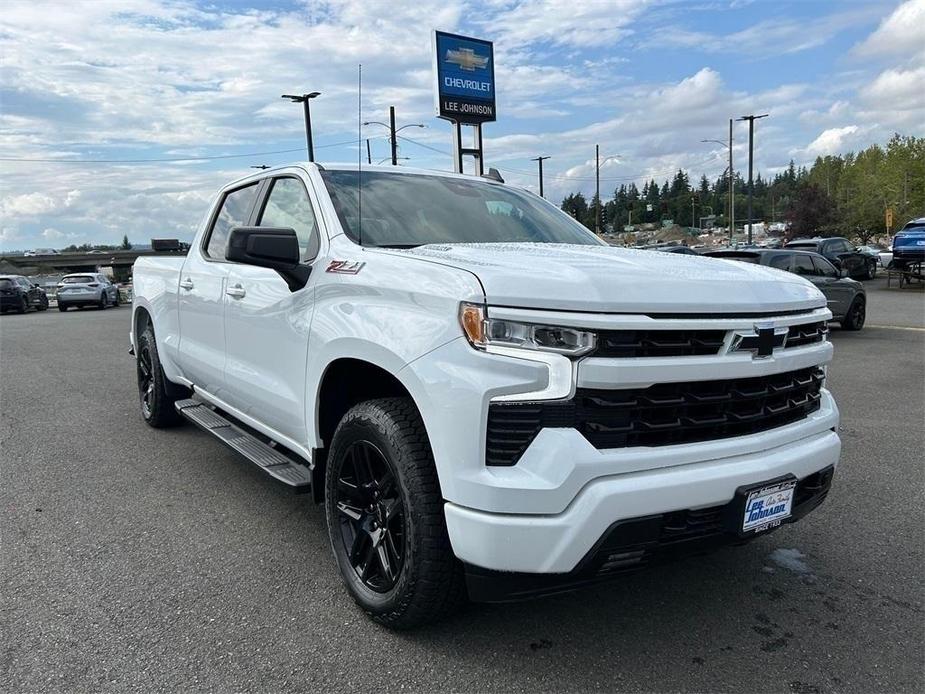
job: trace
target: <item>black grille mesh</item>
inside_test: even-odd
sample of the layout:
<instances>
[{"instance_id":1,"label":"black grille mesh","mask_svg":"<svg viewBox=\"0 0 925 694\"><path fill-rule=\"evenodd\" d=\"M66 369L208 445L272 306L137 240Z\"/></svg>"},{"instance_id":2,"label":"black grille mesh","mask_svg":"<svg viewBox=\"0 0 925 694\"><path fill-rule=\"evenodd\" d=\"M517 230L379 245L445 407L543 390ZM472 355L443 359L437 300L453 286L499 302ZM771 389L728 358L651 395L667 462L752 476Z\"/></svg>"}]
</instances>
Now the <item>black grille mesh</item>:
<instances>
[{"instance_id":1,"label":"black grille mesh","mask_svg":"<svg viewBox=\"0 0 925 694\"><path fill-rule=\"evenodd\" d=\"M620 358L713 355L718 353L724 342L726 330L615 330L598 332L598 345L592 356Z\"/></svg>"},{"instance_id":2,"label":"black grille mesh","mask_svg":"<svg viewBox=\"0 0 925 694\"><path fill-rule=\"evenodd\" d=\"M487 432L486 465L514 465L542 428L575 428L597 449L639 446L657 446L720 439L759 432L796 422L818 409L824 372L817 366L806 369L768 376L726 380L659 384L643 389L612 390L578 389L574 397L567 401L519 403L492 403L489 408Z\"/></svg>"}]
</instances>

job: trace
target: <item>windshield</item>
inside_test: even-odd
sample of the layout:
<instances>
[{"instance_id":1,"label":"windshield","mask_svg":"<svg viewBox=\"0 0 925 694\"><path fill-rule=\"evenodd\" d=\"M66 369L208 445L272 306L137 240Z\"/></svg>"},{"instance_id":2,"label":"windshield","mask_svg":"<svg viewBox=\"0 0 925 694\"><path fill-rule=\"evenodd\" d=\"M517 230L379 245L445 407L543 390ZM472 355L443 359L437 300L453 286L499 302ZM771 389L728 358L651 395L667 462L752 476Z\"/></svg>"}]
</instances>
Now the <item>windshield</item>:
<instances>
[{"instance_id":1,"label":"windshield","mask_svg":"<svg viewBox=\"0 0 925 694\"><path fill-rule=\"evenodd\" d=\"M357 210L362 209L362 244L369 246L411 247L434 243L489 243L520 242L601 245L600 241L579 223L527 192L481 181L434 176L379 172L362 172L362 193L359 205L357 190L358 173L354 171L323 171L322 176L347 235L357 242L359 229Z\"/></svg>"},{"instance_id":2,"label":"windshield","mask_svg":"<svg viewBox=\"0 0 925 694\"><path fill-rule=\"evenodd\" d=\"M3 277L0 281L0 288L5 289L11 288L15 285L12 280Z\"/></svg>"},{"instance_id":3,"label":"windshield","mask_svg":"<svg viewBox=\"0 0 925 694\"><path fill-rule=\"evenodd\" d=\"M95 281L92 276L84 276L73 276L65 277L60 281L64 284L82 284L91 283Z\"/></svg>"}]
</instances>

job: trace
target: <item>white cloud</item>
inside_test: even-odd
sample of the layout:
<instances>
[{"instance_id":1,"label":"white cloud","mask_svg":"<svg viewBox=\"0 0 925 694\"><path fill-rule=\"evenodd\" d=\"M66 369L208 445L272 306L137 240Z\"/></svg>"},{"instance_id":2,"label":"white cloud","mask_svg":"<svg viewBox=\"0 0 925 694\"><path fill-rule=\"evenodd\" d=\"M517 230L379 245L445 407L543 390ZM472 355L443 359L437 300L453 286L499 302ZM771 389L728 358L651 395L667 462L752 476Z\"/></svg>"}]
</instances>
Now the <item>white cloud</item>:
<instances>
[{"instance_id":1,"label":"white cloud","mask_svg":"<svg viewBox=\"0 0 925 694\"><path fill-rule=\"evenodd\" d=\"M634 20L651 4L650 0L537 0L516 4L485 21L485 28L496 34L495 38L502 44L509 43L517 44L539 42L583 48L611 45L631 34Z\"/></svg>"},{"instance_id":2,"label":"white cloud","mask_svg":"<svg viewBox=\"0 0 925 694\"><path fill-rule=\"evenodd\" d=\"M899 69L888 69L878 75L876 79L869 85L861 90L861 96L867 101L902 109L907 108L916 108L925 110L925 66L920 68L907 70Z\"/></svg>"},{"instance_id":3,"label":"white cloud","mask_svg":"<svg viewBox=\"0 0 925 694\"><path fill-rule=\"evenodd\" d=\"M806 151L810 156L824 156L838 153L844 150L846 141L859 130L858 126L853 125L836 128L831 128L824 131L814 140L807 146Z\"/></svg>"},{"instance_id":4,"label":"white cloud","mask_svg":"<svg viewBox=\"0 0 925 694\"><path fill-rule=\"evenodd\" d=\"M925 0L908 0L901 4L887 17L882 21L877 29L863 42L858 46L857 51L860 55L912 55L925 53Z\"/></svg>"}]
</instances>

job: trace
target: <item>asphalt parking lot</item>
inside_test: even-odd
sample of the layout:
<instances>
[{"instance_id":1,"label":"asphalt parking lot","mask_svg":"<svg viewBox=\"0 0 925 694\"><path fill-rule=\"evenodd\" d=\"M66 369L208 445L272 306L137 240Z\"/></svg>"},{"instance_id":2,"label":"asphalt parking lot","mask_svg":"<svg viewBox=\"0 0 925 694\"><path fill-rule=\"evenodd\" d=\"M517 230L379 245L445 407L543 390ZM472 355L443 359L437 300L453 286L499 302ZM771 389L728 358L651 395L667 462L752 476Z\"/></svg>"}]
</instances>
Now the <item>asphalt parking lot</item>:
<instances>
[{"instance_id":1,"label":"asphalt parking lot","mask_svg":"<svg viewBox=\"0 0 925 694\"><path fill-rule=\"evenodd\" d=\"M367 621L342 589L327 543L322 510L304 496L294 496L192 426L158 432L145 427L136 410L134 363L126 352L130 308L3 316L0 320L0 507L2 511L0 581L0 689L7 691L107 690L608 691L917 692L925 690L923 590L925 535L925 291L884 289L880 278L870 283L868 326L858 334L832 330L836 353L828 378L842 412L843 457L828 501L805 520L738 548L633 575L584 592L516 605L472 607L456 619L412 633L393 634Z\"/></svg>"}]
</instances>

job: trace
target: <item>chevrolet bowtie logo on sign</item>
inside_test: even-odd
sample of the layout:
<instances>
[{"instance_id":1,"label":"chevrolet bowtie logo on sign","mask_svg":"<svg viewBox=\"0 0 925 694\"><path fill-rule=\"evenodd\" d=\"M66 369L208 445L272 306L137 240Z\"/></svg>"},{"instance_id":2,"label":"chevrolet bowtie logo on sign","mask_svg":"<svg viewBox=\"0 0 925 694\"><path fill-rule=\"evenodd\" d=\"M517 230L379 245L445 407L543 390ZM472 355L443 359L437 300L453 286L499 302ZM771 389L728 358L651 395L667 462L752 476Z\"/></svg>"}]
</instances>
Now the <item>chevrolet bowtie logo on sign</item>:
<instances>
[{"instance_id":1,"label":"chevrolet bowtie logo on sign","mask_svg":"<svg viewBox=\"0 0 925 694\"><path fill-rule=\"evenodd\" d=\"M461 69L474 72L477 69L484 69L488 65L489 57L478 55L472 48L463 48L458 50L448 50L446 54L446 62L452 63L458 65Z\"/></svg>"},{"instance_id":2,"label":"chevrolet bowtie logo on sign","mask_svg":"<svg viewBox=\"0 0 925 694\"><path fill-rule=\"evenodd\" d=\"M773 350L785 346L788 331L787 327L776 328L770 323L755 324L753 333L736 333L730 348L730 352L743 351L751 351L754 359L762 359L772 356Z\"/></svg>"},{"instance_id":3,"label":"chevrolet bowtie logo on sign","mask_svg":"<svg viewBox=\"0 0 925 694\"><path fill-rule=\"evenodd\" d=\"M439 117L463 124L474 125L496 119L495 102L493 44L489 41L434 31L434 60L436 111Z\"/></svg>"}]
</instances>

